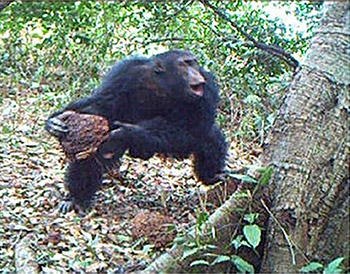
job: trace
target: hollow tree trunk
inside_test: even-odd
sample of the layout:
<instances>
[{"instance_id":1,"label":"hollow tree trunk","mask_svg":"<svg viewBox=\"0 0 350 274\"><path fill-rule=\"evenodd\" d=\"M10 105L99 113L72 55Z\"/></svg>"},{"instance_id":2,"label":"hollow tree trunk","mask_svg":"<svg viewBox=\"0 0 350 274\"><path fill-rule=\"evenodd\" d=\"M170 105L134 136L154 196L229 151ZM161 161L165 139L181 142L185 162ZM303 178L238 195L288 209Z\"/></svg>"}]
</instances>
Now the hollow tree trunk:
<instances>
[{"instance_id":1,"label":"hollow tree trunk","mask_svg":"<svg viewBox=\"0 0 350 274\"><path fill-rule=\"evenodd\" d=\"M270 217L262 271L270 273L295 272L310 260L315 260L328 262L339 256L349 255L349 149L350 145L349 130L349 117L350 105L349 100L350 68L350 3L338 1L326 4L326 10L319 29L312 40L310 48L303 64L295 76L281 107L272 132L266 143L261 161L263 165L272 165L275 171L269 195L272 201L272 211L279 224ZM289 234L290 242L285 239ZM280 224L285 230L283 234Z\"/></svg>"}]
</instances>

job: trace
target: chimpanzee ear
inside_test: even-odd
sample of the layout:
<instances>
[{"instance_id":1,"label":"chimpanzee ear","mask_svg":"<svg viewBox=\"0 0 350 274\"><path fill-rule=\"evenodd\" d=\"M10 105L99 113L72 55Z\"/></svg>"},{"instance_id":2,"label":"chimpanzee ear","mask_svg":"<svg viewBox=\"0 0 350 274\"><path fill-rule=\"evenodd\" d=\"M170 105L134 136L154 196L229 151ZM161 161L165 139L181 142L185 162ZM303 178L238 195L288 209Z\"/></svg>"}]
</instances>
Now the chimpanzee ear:
<instances>
[{"instance_id":1,"label":"chimpanzee ear","mask_svg":"<svg viewBox=\"0 0 350 274\"><path fill-rule=\"evenodd\" d=\"M157 59L155 59L154 62L153 66L154 70L154 72L158 73L165 72L165 68L163 62L161 60Z\"/></svg>"}]
</instances>

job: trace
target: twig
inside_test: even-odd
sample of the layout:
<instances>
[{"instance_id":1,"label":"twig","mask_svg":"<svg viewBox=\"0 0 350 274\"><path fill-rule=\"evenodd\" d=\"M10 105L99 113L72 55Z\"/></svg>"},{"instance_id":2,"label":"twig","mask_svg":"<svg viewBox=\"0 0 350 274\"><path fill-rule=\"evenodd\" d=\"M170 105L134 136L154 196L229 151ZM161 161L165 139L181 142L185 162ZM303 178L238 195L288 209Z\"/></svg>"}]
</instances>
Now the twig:
<instances>
[{"instance_id":1,"label":"twig","mask_svg":"<svg viewBox=\"0 0 350 274\"><path fill-rule=\"evenodd\" d=\"M295 252L294 254L293 246L292 242L291 242L287 233L283 227L282 227L280 223L269 209L263 200L262 199L260 200L263 206L272 218L276 223L281 230L288 244L292 258L292 264L295 265L296 265Z\"/></svg>"},{"instance_id":2,"label":"twig","mask_svg":"<svg viewBox=\"0 0 350 274\"><path fill-rule=\"evenodd\" d=\"M163 38L153 39L145 42L144 41L143 46L147 46L151 44L158 43L160 43L170 41L184 41L185 39L181 37L165 37Z\"/></svg>"},{"instance_id":3,"label":"twig","mask_svg":"<svg viewBox=\"0 0 350 274\"><path fill-rule=\"evenodd\" d=\"M208 7L213 10L216 14L228 22L229 22L232 27L242 34L245 38L253 43L255 47L272 54L277 56L282 59L295 69L299 66L299 62L289 53L283 49L279 47L275 46L267 45L263 43L256 41L256 39L251 35L238 26L235 22L233 22L229 16L219 9L211 4L208 0L199 0L202 4Z\"/></svg>"}]
</instances>

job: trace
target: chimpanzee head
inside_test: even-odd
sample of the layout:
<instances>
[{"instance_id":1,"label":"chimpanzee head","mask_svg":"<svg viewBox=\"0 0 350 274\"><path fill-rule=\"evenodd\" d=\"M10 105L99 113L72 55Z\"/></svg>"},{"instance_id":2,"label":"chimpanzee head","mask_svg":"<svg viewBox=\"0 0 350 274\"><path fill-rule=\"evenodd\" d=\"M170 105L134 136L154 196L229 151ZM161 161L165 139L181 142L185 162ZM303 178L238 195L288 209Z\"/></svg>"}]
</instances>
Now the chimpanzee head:
<instances>
[{"instance_id":1,"label":"chimpanzee head","mask_svg":"<svg viewBox=\"0 0 350 274\"><path fill-rule=\"evenodd\" d=\"M155 77L160 89L165 89L170 91L173 98L178 98L190 100L194 100L199 99L204 96L208 80L206 73L198 64L196 56L187 51L177 50L172 50L167 52L156 55L153 57Z\"/></svg>"},{"instance_id":2,"label":"chimpanzee head","mask_svg":"<svg viewBox=\"0 0 350 274\"><path fill-rule=\"evenodd\" d=\"M99 89L108 94L111 94L110 90L124 91L133 95L133 102L137 102L139 108L145 108L154 110L168 107L172 105L172 102L195 102L204 100L209 102L214 105L218 100L218 90L216 82L212 74L206 71L199 66L196 56L190 52L181 50L172 50L156 55L150 58L138 57L134 57L130 59L126 59L116 64L106 76L104 82Z\"/></svg>"}]
</instances>

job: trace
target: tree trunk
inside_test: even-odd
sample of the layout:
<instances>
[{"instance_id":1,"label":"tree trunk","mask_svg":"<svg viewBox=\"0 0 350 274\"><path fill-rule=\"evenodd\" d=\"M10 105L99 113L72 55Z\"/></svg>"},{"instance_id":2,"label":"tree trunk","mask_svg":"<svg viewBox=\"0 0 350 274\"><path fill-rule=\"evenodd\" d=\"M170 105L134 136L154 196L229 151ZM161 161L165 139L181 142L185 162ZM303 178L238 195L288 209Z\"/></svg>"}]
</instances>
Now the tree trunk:
<instances>
[{"instance_id":1,"label":"tree trunk","mask_svg":"<svg viewBox=\"0 0 350 274\"><path fill-rule=\"evenodd\" d=\"M265 146L261 161L263 165L272 165L275 171L270 190L270 196L274 218L270 218L262 271L272 273L295 272L310 260L329 262L335 258L349 254L349 143L349 117L350 105L349 101L350 67L350 3L340 2L326 3L326 10L320 27L313 39L303 65L295 77L281 107L272 132ZM289 234L289 241L285 238ZM274 222L275 217L279 223ZM284 229L282 233L281 225Z\"/></svg>"}]
</instances>

